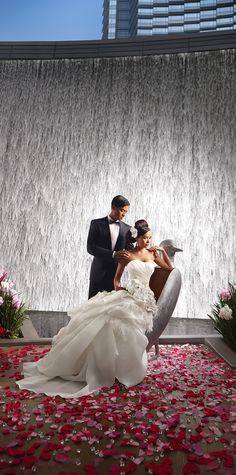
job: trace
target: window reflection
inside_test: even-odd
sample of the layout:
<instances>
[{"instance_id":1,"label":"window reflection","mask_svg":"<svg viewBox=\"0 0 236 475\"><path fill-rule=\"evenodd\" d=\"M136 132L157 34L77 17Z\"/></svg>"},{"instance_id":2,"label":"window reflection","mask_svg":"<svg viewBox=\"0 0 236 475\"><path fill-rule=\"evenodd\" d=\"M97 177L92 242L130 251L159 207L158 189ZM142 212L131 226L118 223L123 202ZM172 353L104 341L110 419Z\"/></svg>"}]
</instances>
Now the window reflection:
<instances>
[{"instance_id":1,"label":"window reflection","mask_svg":"<svg viewBox=\"0 0 236 475\"><path fill-rule=\"evenodd\" d=\"M113 38L132 37L143 35L149 35L187 32L226 29L235 29L236 19L236 3L232 0L198 0L194 1L174 0L104 0L103 37Z\"/></svg>"}]
</instances>

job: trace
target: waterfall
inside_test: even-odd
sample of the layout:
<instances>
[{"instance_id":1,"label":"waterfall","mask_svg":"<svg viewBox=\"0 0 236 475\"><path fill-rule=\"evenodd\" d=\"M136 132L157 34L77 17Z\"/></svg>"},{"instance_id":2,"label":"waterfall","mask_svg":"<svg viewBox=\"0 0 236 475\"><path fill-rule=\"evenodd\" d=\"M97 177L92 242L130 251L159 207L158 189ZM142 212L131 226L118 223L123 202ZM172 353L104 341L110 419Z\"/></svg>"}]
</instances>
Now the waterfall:
<instances>
[{"instance_id":1,"label":"waterfall","mask_svg":"<svg viewBox=\"0 0 236 475\"><path fill-rule=\"evenodd\" d=\"M1 171L0 218L1 234L0 269L8 272L30 308L44 310L66 310L87 299L90 263L92 259L86 252L86 242L90 219L104 216L109 212L111 199L117 194L123 194L132 203L126 220L130 225L138 218L146 218L153 231L153 239L156 244L170 237L184 252L176 255L175 263L181 272L183 280L181 292L175 313L177 317L206 317L220 287L236 279L235 258L236 222L235 218L236 146L236 50L130 58L0 61L0 149Z\"/></svg>"}]
</instances>

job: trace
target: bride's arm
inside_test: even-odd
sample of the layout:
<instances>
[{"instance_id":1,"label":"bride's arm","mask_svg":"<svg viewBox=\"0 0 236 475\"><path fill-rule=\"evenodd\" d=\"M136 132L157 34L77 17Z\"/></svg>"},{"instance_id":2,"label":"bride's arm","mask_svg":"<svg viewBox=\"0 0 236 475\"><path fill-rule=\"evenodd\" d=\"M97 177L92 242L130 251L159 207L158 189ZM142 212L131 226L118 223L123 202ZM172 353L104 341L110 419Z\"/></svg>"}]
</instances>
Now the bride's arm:
<instances>
[{"instance_id":1,"label":"bride's arm","mask_svg":"<svg viewBox=\"0 0 236 475\"><path fill-rule=\"evenodd\" d=\"M155 246L154 255L154 259L155 263L159 265L160 267L164 269L171 270L175 267L174 266L169 257L167 253L164 248L157 246ZM162 254L162 258L158 253L158 251L161 251Z\"/></svg>"},{"instance_id":2,"label":"bride's arm","mask_svg":"<svg viewBox=\"0 0 236 475\"><path fill-rule=\"evenodd\" d=\"M120 286L120 280L123 273L124 269L126 265L127 264L123 262L119 262L117 268L116 273L114 279L114 287L116 291L121 290L125 290L125 288Z\"/></svg>"}]
</instances>

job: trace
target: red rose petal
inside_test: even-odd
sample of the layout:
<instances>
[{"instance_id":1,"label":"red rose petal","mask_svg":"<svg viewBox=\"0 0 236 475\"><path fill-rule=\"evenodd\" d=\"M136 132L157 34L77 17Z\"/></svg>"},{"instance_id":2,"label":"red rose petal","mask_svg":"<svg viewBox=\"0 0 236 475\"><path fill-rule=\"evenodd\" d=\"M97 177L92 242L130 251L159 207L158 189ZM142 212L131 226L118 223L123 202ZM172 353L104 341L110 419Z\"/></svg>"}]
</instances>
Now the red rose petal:
<instances>
[{"instance_id":1,"label":"red rose petal","mask_svg":"<svg viewBox=\"0 0 236 475\"><path fill-rule=\"evenodd\" d=\"M31 468L32 466L37 464L37 458L33 456L24 456L22 460L22 464L23 464L25 468Z\"/></svg>"},{"instance_id":2,"label":"red rose petal","mask_svg":"<svg viewBox=\"0 0 236 475\"><path fill-rule=\"evenodd\" d=\"M196 464L192 462L187 462L189 463L186 463L182 469L182 473L185 475L189 475L193 473L195 474L196 473L200 473L200 468Z\"/></svg>"},{"instance_id":3,"label":"red rose petal","mask_svg":"<svg viewBox=\"0 0 236 475\"><path fill-rule=\"evenodd\" d=\"M210 461L212 462L208 462L206 465L206 468L209 470L218 470L216 469L220 468L220 464L216 461Z\"/></svg>"},{"instance_id":4,"label":"red rose petal","mask_svg":"<svg viewBox=\"0 0 236 475\"><path fill-rule=\"evenodd\" d=\"M63 453L58 453L54 455L54 460L57 462L62 463L66 463L70 460L69 459L68 455L67 455Z\"/></svg>"},{"instance_id":5,"label":"red rose petal","mask_svg":"<svg viewBox=\"0 0 236 475\"><path fill-rule=\"evenodd\" d=\"M48 452L42 452L39 456L40 459L43 460L47 461L51 460L51 454Z\"/></svg>"}]
</instances>

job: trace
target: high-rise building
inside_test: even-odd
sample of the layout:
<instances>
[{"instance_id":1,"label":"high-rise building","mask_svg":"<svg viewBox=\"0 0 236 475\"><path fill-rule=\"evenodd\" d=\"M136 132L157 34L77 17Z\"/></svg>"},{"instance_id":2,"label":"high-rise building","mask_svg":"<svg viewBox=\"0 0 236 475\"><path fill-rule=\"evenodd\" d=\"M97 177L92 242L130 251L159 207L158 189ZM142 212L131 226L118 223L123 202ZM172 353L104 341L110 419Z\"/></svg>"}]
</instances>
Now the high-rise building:
<instances>
[{"instance_id":1,"label":"high-rise building","mask_svg":"<svg viewBox=\"0 0 236 475\"><path fill-rule=\"evenodd\" d=\"M175 33L184 33L236 29L236 0L192 0L188 1L180 0L104 0L103 7L103 39L121 38L134 37L136 36Z\"/></svg>"}]
</instances>

